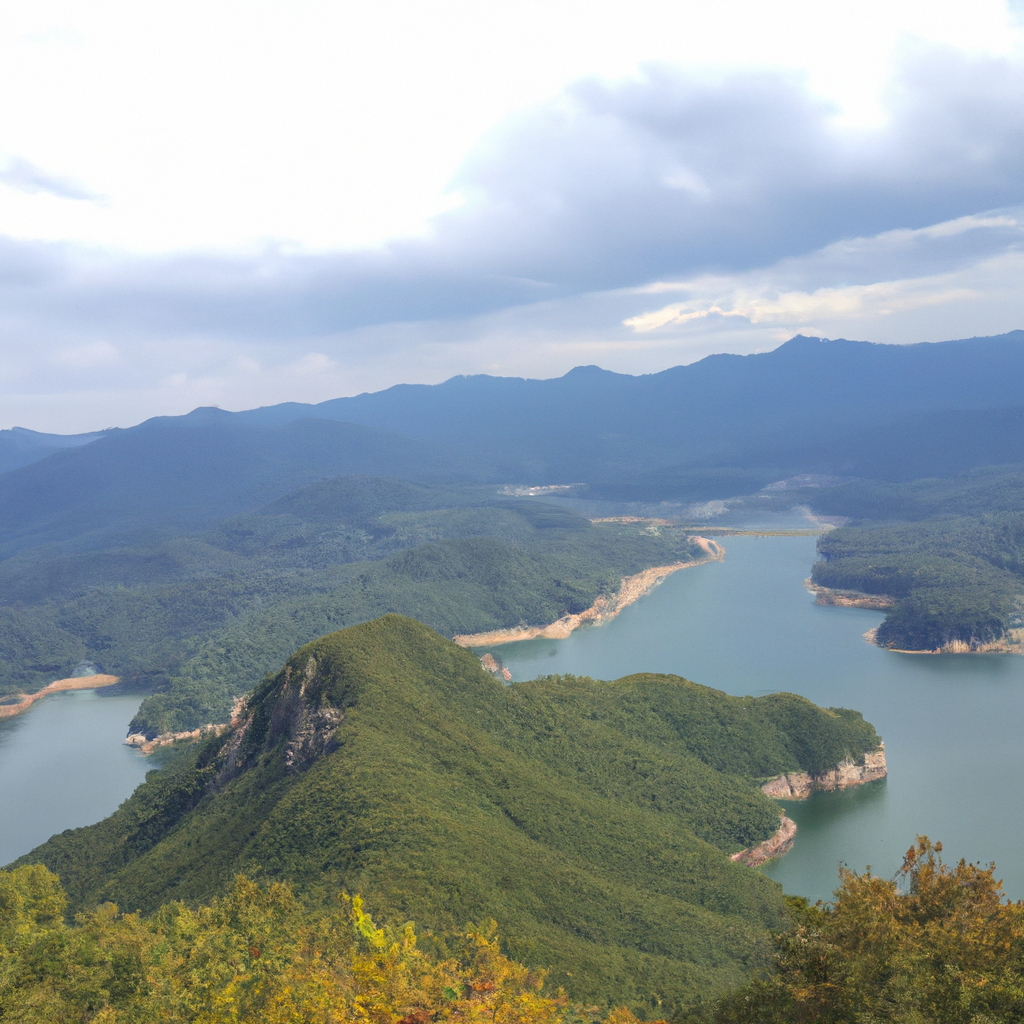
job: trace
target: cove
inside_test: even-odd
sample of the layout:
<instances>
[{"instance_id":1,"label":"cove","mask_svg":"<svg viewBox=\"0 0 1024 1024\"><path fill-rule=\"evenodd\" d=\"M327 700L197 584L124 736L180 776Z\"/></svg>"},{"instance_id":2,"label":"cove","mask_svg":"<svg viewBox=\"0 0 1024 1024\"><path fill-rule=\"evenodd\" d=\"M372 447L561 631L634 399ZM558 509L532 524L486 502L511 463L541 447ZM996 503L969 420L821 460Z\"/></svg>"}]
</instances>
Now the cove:
<instances>
[{"instance_id":1,"label":"cove","mask_svg":"<svg viewBox=\"0 0 1024 1024\"><path fill-rule=\"evenodd\" d=\"M828 900L836 884L839 863L888 877L895 873L918 832L943 843L946 860L995 861L1009 897L1024 898L1024 850L1019 827L1024 817L1024 657L1013 655L905 656L866 644L863 633L883 620L879 612L818 606L803 585L816 555L814 537L725 537L726 560L680 571L604 626L579 630L561 641L536 640L490 648L518 681L561 672L609 680L640 671L673 673L739 696L790 690L822 705L855 708L871 721L886 742L889 778L868 786L781 805L800 827L793 851L763 869L790 893Z\"/></svg>"},{"instance_id":2,"label":"cove","mask_svg":"<svg viewBox=\"0 0 1024 1024\"><path fill-rule=\"evenodd\" d=\"M57 832L94 823L109 815L144 779L147 769L156 766L123 743L127 727L140 702L138 695L101 695L93 690L58 692L41 700L20 716L0 721L0 866L26 853Z\"/></svg>"}]
</instances>

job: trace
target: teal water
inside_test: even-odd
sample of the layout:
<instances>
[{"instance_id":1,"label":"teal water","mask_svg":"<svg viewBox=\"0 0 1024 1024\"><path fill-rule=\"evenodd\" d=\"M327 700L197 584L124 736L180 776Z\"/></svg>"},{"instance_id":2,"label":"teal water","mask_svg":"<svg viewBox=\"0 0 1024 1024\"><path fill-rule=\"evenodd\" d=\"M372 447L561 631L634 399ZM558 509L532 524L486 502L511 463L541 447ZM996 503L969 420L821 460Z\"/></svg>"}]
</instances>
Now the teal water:
<instances>
[{"instance_id":1,"label":"teal water","mask_svg":"<svg viewBox=\"0 0 1024 1024\"><path fill-rule=\"evenodd\" d=\"M1007 655L917 656L892 653L865 643L862 633L882 621L880 612L818 607L803 585L815 557L814 537L735 537L725 539L726 560L680 571L605 626L581 630L562 641L532 641L492 648L519 681L550 673L571 673L609 679L640 671L675 673L737 695L758 695L783 690L799 693L818 704L860 709L886 741L889 779L838 794L817 794L807 801L782 804L800 827L793 852L764 869L789 892L827 900L836 885L838 864L892 876L918 832L943 843L946 859L995 861L1009 896L1024 899L1024 657Z\"/></svg>"},{"instance_id":2,"label":"teal water","mask_svg":"<svg viewBox=\"0 0 1024 1024\"><path fill-rule=\"evenodd\" d=\"M0 724L0 865L4 865L48 839L54 833L96 822L109 814L143 781L147 769L155 766L123 743L128 724L140 704L138 695L99 696L95 690L58 692L37 702L26 712Z\"/></svg>"}]
</instances>

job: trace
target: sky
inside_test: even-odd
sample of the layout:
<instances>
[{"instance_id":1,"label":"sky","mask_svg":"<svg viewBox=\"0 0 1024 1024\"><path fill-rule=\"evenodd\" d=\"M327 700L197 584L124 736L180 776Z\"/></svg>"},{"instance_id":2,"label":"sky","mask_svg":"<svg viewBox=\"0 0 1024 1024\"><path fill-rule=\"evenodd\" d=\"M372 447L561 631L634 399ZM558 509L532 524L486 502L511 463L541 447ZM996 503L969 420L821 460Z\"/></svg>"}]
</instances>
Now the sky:
<instances>
[{"instance_id":1,"label":"sky","mask_svg":"<svg viewBox=\"0 0 1024 1024\"><path fill-rule=\"evenodd\" d=\"M309 2L0 2L0 425L66 433L120 426L209 404L236 410L288 400L314 402L407 382L434 383L463 372L548 377L591 362L624 373L651 373L714 353L769 351L796 333L901 344L990 335L1024 327L1024 2L762 0L586 2Z\"/></svg>"}]
</instances>

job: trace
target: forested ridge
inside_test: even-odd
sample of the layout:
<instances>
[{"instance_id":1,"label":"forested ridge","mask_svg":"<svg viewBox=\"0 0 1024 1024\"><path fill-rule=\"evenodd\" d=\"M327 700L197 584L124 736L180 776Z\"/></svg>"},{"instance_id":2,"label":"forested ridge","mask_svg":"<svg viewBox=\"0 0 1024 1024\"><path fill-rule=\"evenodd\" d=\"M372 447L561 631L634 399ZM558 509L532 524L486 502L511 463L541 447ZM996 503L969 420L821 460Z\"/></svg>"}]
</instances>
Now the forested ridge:
<instances>
[{"instance_id":1,"label":"forested ridge","mask_svg":"<svg viewBox=\"0 0 1024 1024\"><path fill-rule=\"evenodd\" d=\"M877 642L885 646L910 650L936 650L958 644L973 648L1005 639L1024 624L1024 475L1018 467L988 470L957 478L921 481L904 485L854 483L824 491L811 499L819 510L845 509L859 519L822 537L818 546L820 559L813 567L812 581L825 587L893 597L897 601L877 630Z\"/></svg>"},{"instance_id":2,"label":"forested ridge","mask_svg":"<svg viewBox=\"0 0 1024 1024\"><path fill-rule=\"evenodd\" d=\"M614 593L623 577L651 566L701 556L685 531L630 524L595 524L570 510L537 501L501 497L494 488L421 485L405 481L350 476L305 487L253 513L230 518L200 534L181 534L148 546L69 550L59 545L13 556L0 564L0 694L35 690L69 673L84 659L135 684L159 690L143 704L131 730L151 735L226 721L232 701L303 643L335 630L391 611L411 615L447 635L548 622L589 607L600 594Z\"/></svg>"},{"instance_id":3,"label":"forested ridge","mask_svg":"<svg viewBox=\"0 0 1024 1024\"><path fill-rule=\"evenodd\" d=\"M778 884L726 856L768 838L779 826L779 807L757 788L762 779L791 771L824 772L845 758L859 759L880 740L857 712L819 708L791 693L740 699L672 676L636 675L611 683L561 676L505 686L483 671L475 656L410 619L390 615L310 643L254 690L240 724L228 733L190 749L147 781L113 816L93 826L61 833L20 861L44 864L60 876L75 910L106 901L151 913L172 898L201 903L226 890L237 872L290 883L309 905L328 905L340 889L361 893L374 913L399 922L410 919L438 934L455 933L469 921L498 920L508 954L532 967L549 967L553 981L576 998L656 1017L698 995L738 985L766 956L768 934L787 920Z\"/></svg>"}]
</instances>

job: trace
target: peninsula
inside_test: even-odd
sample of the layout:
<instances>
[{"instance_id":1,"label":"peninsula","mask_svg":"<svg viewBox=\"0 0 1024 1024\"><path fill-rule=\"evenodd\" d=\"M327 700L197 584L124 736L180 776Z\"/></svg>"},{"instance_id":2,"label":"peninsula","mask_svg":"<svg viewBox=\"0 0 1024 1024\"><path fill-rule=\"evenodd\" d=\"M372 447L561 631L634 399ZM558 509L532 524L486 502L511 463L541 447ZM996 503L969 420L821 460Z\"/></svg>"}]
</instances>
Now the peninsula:
<instances>
[{"instance_id":1,"label":"peninsula","mask_svg":"<svg viewBox=\"0 0 1024 1024\"><path fill-rule=\"evenodd\" d=\"M535 639L564 639L582 625L598 625L612 620L625 608L649 593L671 574L677 571L710 562L725 560L725 549L713 540L696 536L691 539L705 552L704 557L649 568L639 573L623 577L619 589L614 595L598 597L592 606L579 613L570 614L544 626L525 626L454 636L453 641L462 647L479 648Z\"/></svg>"},{"instance_id":2,"label":"peninsula","mask_svg":"<svg viewBox=\"0 0 1024 1024\"><path fill-rule=\"evenodd\" d=\"M71 690L96 689L112 685L120 681L118 676L102 674L88 676L67 678L54 681L35 693L19 695L16 703L4 704L0 705L0 718L13 717L27 710L32 704L50 694L57 692Z\"/></svg>"},{"instance_id":3,"label":"peninsula","mask_svg":"<svg viewBox=\"0 0 1024 1024\"><path fill-rule=\"evenodd\" d=\"M486 672L476 656L412 619L390 615L322 637L302 648L256 686L228 729L184 750L105 821L55 836L21 860L59 870L73 913L108 901L151 912L170 900L196 901L229 891L243 865L259 864L268 875L327 902L338 890L361 891L368 904L397 921L413 920L437 934L462 934L466 921L501 919L503 943L530 966L544 967L572 999L642 1007L652 991L668 1006L730 987L752 949L789 921L781 889L731 856L779 835L780 807L757 787L782 773L823 776L845 760L858 761L880 744L874 728L855 711L821 708L794 694L735 697L676 676L641 673L610 682L565 675L505 685ZM723 933L736 937L723 954L716 941ZM656 951L645 945L650 934L660 935ZM622 963L634 965L627 976L614 971Z\"/></svg>"}]
</instances>

